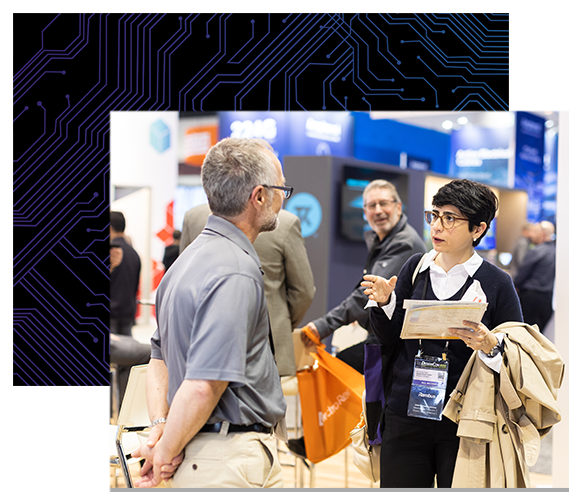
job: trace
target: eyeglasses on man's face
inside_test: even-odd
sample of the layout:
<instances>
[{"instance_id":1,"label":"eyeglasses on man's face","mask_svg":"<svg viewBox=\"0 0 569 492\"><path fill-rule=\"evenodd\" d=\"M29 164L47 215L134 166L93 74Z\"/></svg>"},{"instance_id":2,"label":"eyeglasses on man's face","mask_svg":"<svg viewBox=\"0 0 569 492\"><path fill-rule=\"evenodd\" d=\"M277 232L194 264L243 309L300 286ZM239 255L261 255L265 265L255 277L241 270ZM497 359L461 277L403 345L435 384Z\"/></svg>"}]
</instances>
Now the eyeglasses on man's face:
<instances>
[{"instance_id":1,"label":"eyeglasses on man's face","mask_svg":"<svg viewBox=\"0 0 569 492\"><path fill-rule=\"evenodd\" d=\"M281 190L284 192L284 198L287 199L292 195L294 188L290 186L280 186L266 185L262 185L263 187Z\"/></svg>"},{"instance_id":2,"label":"eyeglasses on man's face","mask_svg":"<svg viewBox=\"0 0 569 492\"><path fill-rule=\"evenodd\" d=\"M375 210L378 206L382 209L388 209L392 207L396 201L395 199L391 200L382 200L377 202L373 202L365 204L364 207L365 208L369 210Z\"/></svg>"},{"instance_id":3,"label":"eyeglasses on man's face","mask_svg":"<svg viewBox=\"0 0 569 492\"><path fill-rule=\"evenodd\" d=\"M457 223L458 220L467 221L470 219L459 217L455 215L447 213L441 214L435 211L425 211L425 219L428 225L434 226L437 220L440 219L442 224L443 228L450 229L454 227Z\"/></svg>"}]
</instances>

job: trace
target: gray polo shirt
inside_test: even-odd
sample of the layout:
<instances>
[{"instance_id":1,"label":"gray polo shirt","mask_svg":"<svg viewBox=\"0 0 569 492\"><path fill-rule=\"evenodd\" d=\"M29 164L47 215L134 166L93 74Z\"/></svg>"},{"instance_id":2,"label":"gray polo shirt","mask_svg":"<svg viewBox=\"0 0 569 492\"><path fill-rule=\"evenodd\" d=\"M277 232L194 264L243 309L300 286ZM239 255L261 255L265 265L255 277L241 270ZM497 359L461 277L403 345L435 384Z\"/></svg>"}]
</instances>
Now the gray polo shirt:
<instances>
[{"instance_id":1,"label":"gray polo shirt","mask_svg":"<svg viewBox=\"0 0 569 492\"><path fill-rule=\"evenodd\" d=\"M211 215L204 231L189 247L185 249L165 275L157 291L156 304L157 329L151 338L152 358L164 359L169 375L168 402L171 406L174 395L184 379L196 379L230 381L207 423L214 423L226 420L234 424L246 425L258 423L271 427L285 416L286 406L277 369L270 349L268 316L260 261L250 241L242 231L223 218Z\"/></svg>"}]
</instances>

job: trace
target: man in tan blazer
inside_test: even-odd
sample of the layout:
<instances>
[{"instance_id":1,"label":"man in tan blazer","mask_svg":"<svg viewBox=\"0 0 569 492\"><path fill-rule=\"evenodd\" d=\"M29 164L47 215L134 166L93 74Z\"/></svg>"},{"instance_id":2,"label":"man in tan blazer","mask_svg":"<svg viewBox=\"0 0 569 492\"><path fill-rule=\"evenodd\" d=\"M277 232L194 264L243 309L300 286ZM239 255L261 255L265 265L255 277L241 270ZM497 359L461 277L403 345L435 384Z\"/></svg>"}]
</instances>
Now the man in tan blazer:
<instances>
[{"instance_id":1,"label":"man in tan blazer","mask_svg":"<svg viewBox=\"0 0 569 492\"><path fill-rule=\"evenodd\" d=\"M254 244L265 274L263 277L273 340L275 348L275 359L280 376L290 376L296 373L292 335L292 331L300 322L311 304L315 291L313 276L301 232L300 219L295 215L283 209L278 213L279 225L276 230L259 234ZM202 204L187 211L184 217L180 247L180 256L184 250L203 230L210 212L208 204Z\"/></svg>"}]
</instances>

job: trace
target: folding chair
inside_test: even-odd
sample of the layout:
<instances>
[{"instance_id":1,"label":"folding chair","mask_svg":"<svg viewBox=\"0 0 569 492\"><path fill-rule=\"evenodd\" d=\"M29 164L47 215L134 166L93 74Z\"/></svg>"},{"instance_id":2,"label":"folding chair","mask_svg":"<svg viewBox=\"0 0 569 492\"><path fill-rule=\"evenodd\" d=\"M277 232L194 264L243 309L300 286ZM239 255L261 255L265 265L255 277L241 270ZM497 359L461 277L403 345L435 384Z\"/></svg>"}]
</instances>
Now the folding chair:
<instances>
[{"instance_id":1,"label":"folding chair","mask_svg":"<svg viewBox=\"0 0 569 492\"><path fill-rule=\"evenodd\" d=\"M119 400L120 400L119 394L120 394L118 378L118 368L117 364L111 363L110 366L110 380L111 402L111 424L116 424L118 417Z\"/></svg>"},{"instance_id":2,"label":"folding chair","mask_svg":"<svg viewBox=\"0 0 569 492\"><path fill-rule=\"evenodd\" d=\"M295 405L294 438L300 437L302 426L300 400L298 390L298 382L296 376L281 377L281 383L284 395L294 397ZM295 472L294 477L294 487L304 488L304 477L302 465L309 470L309 487L313 489L315 480L314 471L314 464L307 460L299 458L288 451L278 449L279 452L290 456L294 456L294 464L281 463L281 466L293 467ZM316 349L306 349L301 339L300 330L294 330L292 334L295 356L295 366L297 371L304 369L308 366L313 364L314 360L308 353Z\"/></svg>"},{"instance_id":3,"label":"folding chair","mask_svg":"<svg viewBox=\"0 0 569 492\"><path fill-rule=\"evenodd\" d=\"M146 398L146 373L148 365L133 366L131 369L125 393L117 420L117 424L115 442L118 460L124 476L127 488L133 488L132 479L128 465L131 452L139 446L141 442L140 438L148 437L140 434L150 431L150 422L147 409ZM137 433L131 437L138 437L138 445L134 446L137 443L126 433Z\"/></svg>"},{"instance_id":4,"label":"folding chair","mask_svg":"<svg viewBox=\"0 0 569 492\"><path fill-rule=\"evenodd\" d=\"M302 427L302 422L300 408L300 402L298 390L298 382L296 376L281 377L281 383L284 395L294 397L295 401L294 438L298 438ZM307 460L299 458L288 451L278 449L278 451L287 455L294 456L294 464L285 463L281 463L281 466L294 467L294 488L304 488L304 477L302 465L306 466L309 472L309 487L314 489L314 483L315 479L314 472L314 464Z\"/></svg>"}]
</instances>

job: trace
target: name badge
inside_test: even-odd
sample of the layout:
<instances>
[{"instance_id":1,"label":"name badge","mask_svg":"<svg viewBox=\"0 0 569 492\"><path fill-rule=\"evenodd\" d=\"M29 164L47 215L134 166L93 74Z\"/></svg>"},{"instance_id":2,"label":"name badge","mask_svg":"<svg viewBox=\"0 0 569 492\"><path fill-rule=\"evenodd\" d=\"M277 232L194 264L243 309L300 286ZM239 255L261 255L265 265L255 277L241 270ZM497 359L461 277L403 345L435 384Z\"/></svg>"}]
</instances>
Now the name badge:
<instances>
[{"instance_id":1,"label":"name badge","mask_svg":"<svg viewBox=\"0 0 569 492\"><path fill-rule=\"evenodd\" d=\"M411 388L407 413L408 416L434 420L442 420L442 415L448 378L448 369L449 361L443 358L428 356L421 356L417 355L414 360L414 365L413 380Z\"/></svg>"}]
</instances>

